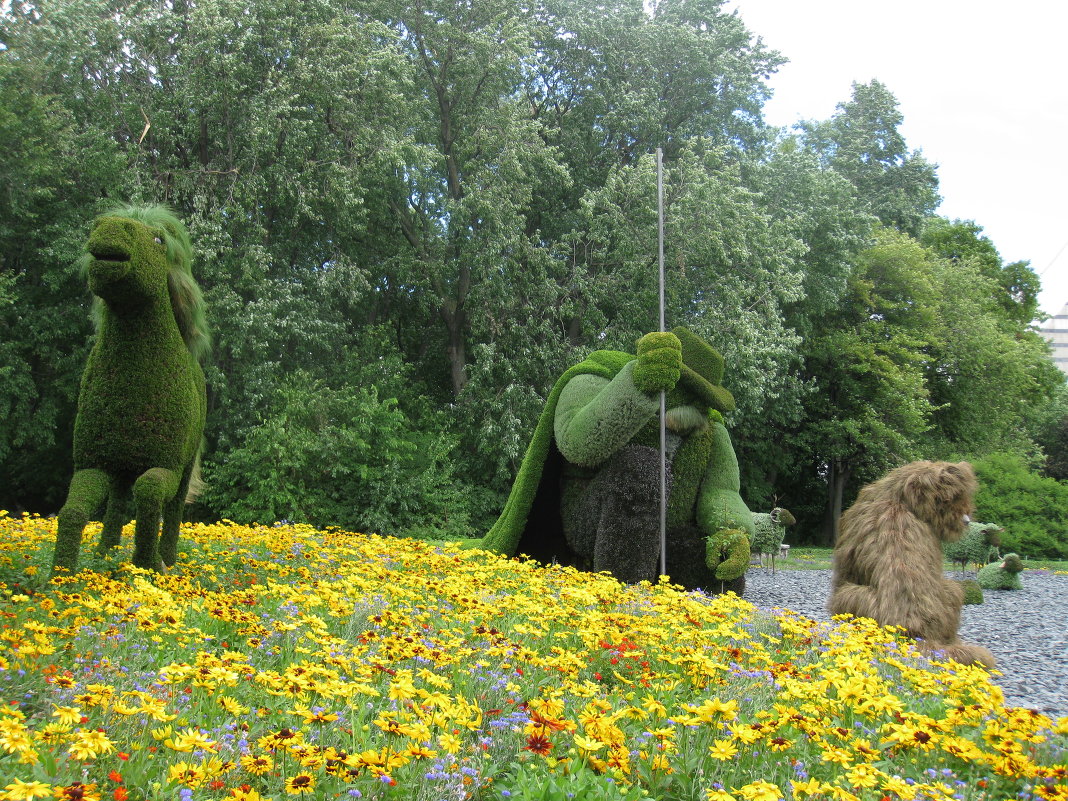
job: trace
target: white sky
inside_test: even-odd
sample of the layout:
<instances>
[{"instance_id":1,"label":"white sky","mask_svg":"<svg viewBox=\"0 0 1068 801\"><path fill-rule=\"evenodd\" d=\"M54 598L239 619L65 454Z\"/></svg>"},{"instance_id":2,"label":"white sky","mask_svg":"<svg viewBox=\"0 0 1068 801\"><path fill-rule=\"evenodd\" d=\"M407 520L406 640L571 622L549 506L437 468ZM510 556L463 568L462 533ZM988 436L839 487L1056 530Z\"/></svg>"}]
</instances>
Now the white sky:
<instances>
[{"instance_id":1,"label":"white sky","mask_svg":"<svg viewBox=\"0 0 1068 801\"><path fill-rule=\"evenodd\" d=\"M775 94L764 110L772 125L790 126L800 119L828 119L838 103L851 99L851 83L878 79L896 96L904 119L901 129L910 150L920 149L928 160L937 164L943 201L937 212L945 217L975 220L1006 262L1027 260L1042 279L1041 309L1053 315L1068 302L1068 4L1060 0L889 0L728 0L727 9L736 9L752 33L790 60L769 82Z\"/></svg>"}]
</instances>

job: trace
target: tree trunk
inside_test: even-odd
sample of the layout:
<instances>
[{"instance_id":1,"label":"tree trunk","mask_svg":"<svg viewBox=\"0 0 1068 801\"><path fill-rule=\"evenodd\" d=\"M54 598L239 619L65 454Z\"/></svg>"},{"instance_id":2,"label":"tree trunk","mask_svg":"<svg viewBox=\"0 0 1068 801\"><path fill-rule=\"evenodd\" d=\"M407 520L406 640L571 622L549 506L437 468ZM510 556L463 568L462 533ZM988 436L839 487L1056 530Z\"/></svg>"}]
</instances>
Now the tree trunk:
<instances>
[{"instance_id":1,"label":"tree trunk","mask_svg":"<svg viewBox=\"0 0 1068 801\"><path fill-rule=\"evenodd\" d=\"M845 486L851 475L851 468L848 463L838 459L831 459L828 477L828 492L827 505L822 535L823 544L833 546L837 539L839 522L842 514L843 499Z\"/></svg>"},{"instance_id":2,"label":"tree trunk","mask_svg":"<svg viewBox=\"0 0 1068 801\"><path fill-rule=\"evenodd\" d=\"M463 308L450 308L444 305L441 310L441 315L446 327L448 340L447 339L446 355L449 367L450 379L454 398L458 397L467 382L466 365L466 349L465 338L466 316Z\"/></svg>"}]
</instances>

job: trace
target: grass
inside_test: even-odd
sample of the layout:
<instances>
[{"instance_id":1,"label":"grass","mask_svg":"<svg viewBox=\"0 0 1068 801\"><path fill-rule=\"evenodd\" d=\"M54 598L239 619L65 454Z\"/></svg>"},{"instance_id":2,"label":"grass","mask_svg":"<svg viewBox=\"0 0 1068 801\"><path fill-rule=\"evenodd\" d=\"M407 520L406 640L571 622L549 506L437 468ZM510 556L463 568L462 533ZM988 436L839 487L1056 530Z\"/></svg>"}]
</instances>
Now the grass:
<instances>
[{"instance_id":1,"label":"grass","mask_svg":"<svg viewBox=\"0 0 1068 801\"><path fill-rule=\"evenodd\" d=\"M776 570L831 570L833 549L829 548L802 546L791 546L788 558L776 558ZM1026 570L1040 570L1063 574L1068 574L1068 560L1027 559L1023 562ZM959 570L959 566L946 562L945 567L946 571Z\"/></svg>"},{"instance_id":2,"label":"grass","mask_svg":"<svg viewBox=\"0 0 1068 801\"><path fill-rule=\"evenodd\" d=\"M129 801L304 799L663 799L667 801L774 801L778 799L1066 799L1068 722L1006 705L984 669L928 660L893 632L864 621L813 622L797 615L767 616L734 595L711 597L662 584L623 585L610 578L446 545L298 526L186 525L180 562L166 575L143 572L112 556L90 557L99 526L89 527L82 560L94 569L46 582L42 575L55 533L54 520L0 515L0 689L0 801L40 798Z\"/></svg>"}]
</instances>

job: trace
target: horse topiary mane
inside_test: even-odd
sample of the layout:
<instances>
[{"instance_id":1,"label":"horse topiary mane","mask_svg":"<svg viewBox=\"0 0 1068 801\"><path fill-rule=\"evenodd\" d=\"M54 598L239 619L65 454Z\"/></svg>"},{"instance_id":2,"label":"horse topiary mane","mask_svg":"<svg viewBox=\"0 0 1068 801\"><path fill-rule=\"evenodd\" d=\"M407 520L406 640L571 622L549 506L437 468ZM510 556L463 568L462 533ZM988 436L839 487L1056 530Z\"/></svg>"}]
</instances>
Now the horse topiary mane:
<instances>
[{"instance_id":1,"label":"horse topiary mane","mask_svg":"<svg viewBox=\"0 0 1068 801\"><path fill-rule=\"evenodd\" d=\"M96 218L119 217L134 220L154 230L164 248L169 266L168 285L172 309L183 339L190 353L201 363L210 352L211 344L202 292L192 273L193 249L187 228L169 207L158 204L146 205L118 204L103 212ZM103 313L103 299L94 296L92 307L94 325L98 331ZM92 255L87 253L80 260L81 277L86 278Z\"/></svg>"}]
</instances>

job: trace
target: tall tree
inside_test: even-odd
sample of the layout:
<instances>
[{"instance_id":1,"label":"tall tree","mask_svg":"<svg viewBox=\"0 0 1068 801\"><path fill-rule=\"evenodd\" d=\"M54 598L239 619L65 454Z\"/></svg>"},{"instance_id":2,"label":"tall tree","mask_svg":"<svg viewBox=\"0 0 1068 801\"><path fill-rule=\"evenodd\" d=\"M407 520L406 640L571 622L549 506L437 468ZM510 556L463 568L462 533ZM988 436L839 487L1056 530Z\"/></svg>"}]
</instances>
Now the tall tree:
<instances>
[{"instance_id":1,"label":"tall tree","mask_svg":"<svg viewBox=\"0 0 1068 801\"><path fill-rule=\"evenodd\" d=\"M0 326L5 333L0 338L0 433L0 507L46 510L57 509L71 472L71 425L79 378L90 341L89 294L76 266L87 230L85 212L103 192L121 193L129 186L121 170L122 160L114 141L92 124L85 124L72 109L61 82L41 57L53 35L49 24L34 7L18 3L8 16L0 16L0 138L5 144L0 166ZM88 57L89 44L73 36L61 44L69 52ZM82 31L89 11L80 8L73 29Z\"/></svg>"},{"instance_id":2,"label":"tall tree","mask_svg":"<svg viewBox=\"0 0 1068 801\"><path fill-rule=\"evenodd\" d=\"M817 389L794 438L825 487L820 540L833 544L838 521L849 493L860 483L872 480L891 466L916 457L918 439L930 429L933 409L925 378L931 359L929 352L937 327L936 288L930 277L929 256L913 239L885 227L877 231L875 244L861 253L849 281L849 291L836 313L826 315L821 326L805 341L805 370Z\"/></svg>"},{"instance_id":3,"label":"tall tree","mask_svg":"<svg viewBox=\"0 0 1068 801\"><path fill-rule=\"evenodd\" d=\"M932 349L927 384L936 408L932 418L943 452L982 456L997 450L1027 451L1031 445L1026 423L1040 407L1048 404L1065 378L1050 359L1048 343L1026 323L1019 322L1020 308L999 283L1000 270L991 277L977 258L931 258L931 275L937 291L938 329Z\"/></svg>"},{"instance_id":4,"label":"tall tree","mask_svg":"<svg viewBox=\"0 0 1068 801\"><path fill-rule=\"evenodd\" d=\"M823 161L849 180L855 186L860 198L883 224L914 236L919 236L926 218L932 215L940 201L935 167L917 151L910 152L899 129L903 121L896 98L882 83L874 80L867 84L853 83L852 99L838 105L838 112L827 121L802 123L801 127L805 142Z\"/></svg>"},{"instance_id":5,"label":"tall tree","mask_svg":"<svg viewBox=\"0 0 1068 801\"><path fill-rule=\"evenodd\" d=\"M994 282L993 295L1007 322L1021 328L1029 327L1039 315L1038 297L1042 283L1028 263L1023 261L1006 264L989 238L982 234L983 228L970 220L951 220L941 217L933 217L925 223L920 241L938 255L955 263L968 263L981 274Z\"/></svg>"}]
</instances>

